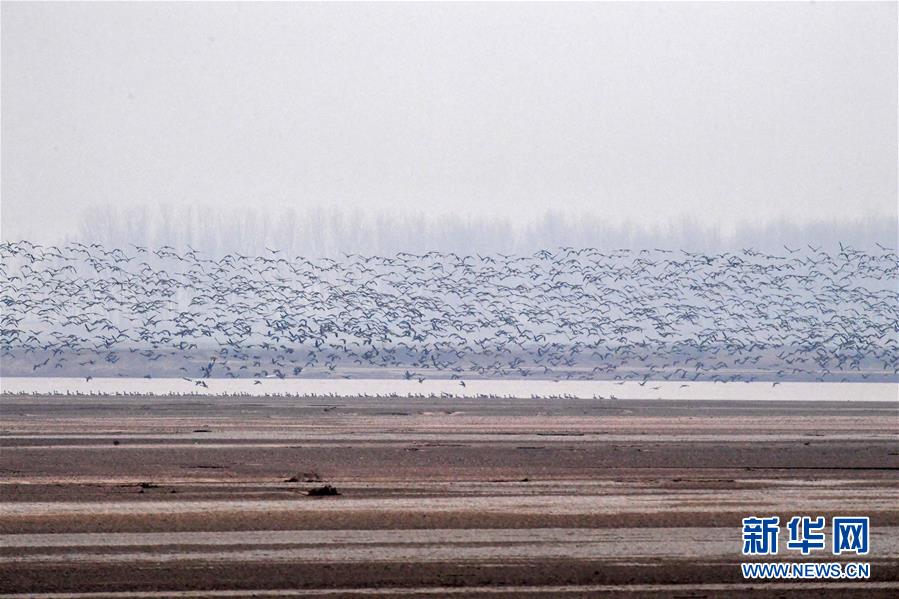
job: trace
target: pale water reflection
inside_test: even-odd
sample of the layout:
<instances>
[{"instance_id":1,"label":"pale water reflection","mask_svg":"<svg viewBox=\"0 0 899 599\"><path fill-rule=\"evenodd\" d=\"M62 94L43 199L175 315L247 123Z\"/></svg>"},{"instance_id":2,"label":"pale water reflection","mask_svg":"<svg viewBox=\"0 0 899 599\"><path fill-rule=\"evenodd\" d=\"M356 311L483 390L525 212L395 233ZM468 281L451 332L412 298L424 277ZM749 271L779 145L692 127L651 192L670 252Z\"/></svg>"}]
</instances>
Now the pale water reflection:
<instances>
[{"instance_id":1,"label":"pale water reflection","mask_svg":"<svg viewBox=\"0 0 899 599\"><path fill-rule=\"evenodd\" d=\"M324 396L414 397L418 396L554 398L714 400L839 401L899 401L899 382L876 383L788 382L773 384L769 382L729 383L699 382L640 382L521 380L466 380L464 386L457 380L336 379L265 379L257 382L251 379L202 379L202 385L184 379L104 378L4 377L0 384L3 393L52 394L143 394L167 395L174 394L272 396L276 395Z\"/></svg>"}]
</instances>

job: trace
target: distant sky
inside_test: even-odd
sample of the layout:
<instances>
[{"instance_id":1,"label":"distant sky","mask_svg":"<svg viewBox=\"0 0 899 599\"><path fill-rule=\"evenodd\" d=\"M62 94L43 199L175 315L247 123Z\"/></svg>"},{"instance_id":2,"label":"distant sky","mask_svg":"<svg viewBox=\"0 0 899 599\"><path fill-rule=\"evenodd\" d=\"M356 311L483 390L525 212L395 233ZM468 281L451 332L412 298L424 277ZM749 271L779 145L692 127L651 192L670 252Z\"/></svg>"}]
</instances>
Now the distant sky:
<instances>
[{"instance_id":1,"label":"distant sky","mask_svg":"<svg viewBox=\"0 0 899 599\"><path fill-rule=\"evenodd\" d=\"M62 235L76 225L82 207L93 205L199 204L215 208L254 206L263 211L320 206L393 213L415 210L525 221L552 209L654 223L683 217L727 225L776 219L897 217L897 3L408 4L2 3L2 237Z\"/></svg>"}]
</instances>

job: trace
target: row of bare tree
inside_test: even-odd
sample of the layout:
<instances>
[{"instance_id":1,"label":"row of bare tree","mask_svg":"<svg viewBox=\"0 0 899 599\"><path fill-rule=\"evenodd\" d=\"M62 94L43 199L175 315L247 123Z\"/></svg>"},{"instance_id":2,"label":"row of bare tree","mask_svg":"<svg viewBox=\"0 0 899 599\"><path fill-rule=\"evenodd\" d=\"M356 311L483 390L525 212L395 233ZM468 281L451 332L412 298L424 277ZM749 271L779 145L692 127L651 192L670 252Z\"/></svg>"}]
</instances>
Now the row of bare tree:
<instances>
[{"instance_id":1,"label":"row of bare tree","mask_svg":"<svg viewBox=\"0 0 899 599\"><path fill-rule=\"evenodd\" d=\"M402 251L416 253L432 251L527 253L558 246L609 248L663 248L710 252L748 248L783 251L783 246L807 245L834 248L839 243L873 249L875 243L895 249L897 242L897 220L871 218L862 220L793 222L775 221L760 225L747 224L734 231L725 231L686 218L663 226L650 226L637 223L611 223L595 216L547 212L543 217L519 226L509 219L486 220L459 216L432 216L424 214L374 215L337 209L283 210L271 213L252 208L218 210L210 207L161 205L153 208L132 209L98 205L84 211L79 229L64 241L100 242L109 247L146 246L191 247L212 255L234 252L261 254L271 247L291 255L332 256L342 253L393 254Z\"/></svg>"}]
</instances>

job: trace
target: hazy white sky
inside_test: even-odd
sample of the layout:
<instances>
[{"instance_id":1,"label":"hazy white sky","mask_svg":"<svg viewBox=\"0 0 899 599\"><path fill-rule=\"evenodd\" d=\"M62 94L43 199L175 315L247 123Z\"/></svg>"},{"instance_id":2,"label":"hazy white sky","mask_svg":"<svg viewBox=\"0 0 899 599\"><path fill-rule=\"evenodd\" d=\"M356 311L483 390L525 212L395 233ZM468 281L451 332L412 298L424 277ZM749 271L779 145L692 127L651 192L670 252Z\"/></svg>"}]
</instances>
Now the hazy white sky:
<instances>
[{"instance_id":1,"label":"hazy white sky","mask_svg":"<svg viewBox=\"0 0 899 599\"><path fill-rule=\"evenodd\" d=\"M731 225L744 220L856 217L875 214L897 219L897 3L681 4L224 4L142 3L64 4L2 3L2 230L4 238L63 233L75 225L81 207L98 204L141 205L159 203L261 208L331 206L400 212L410 210L530 219L551 208L655 222L684 216Z\"/></svg>"}]
</instances>

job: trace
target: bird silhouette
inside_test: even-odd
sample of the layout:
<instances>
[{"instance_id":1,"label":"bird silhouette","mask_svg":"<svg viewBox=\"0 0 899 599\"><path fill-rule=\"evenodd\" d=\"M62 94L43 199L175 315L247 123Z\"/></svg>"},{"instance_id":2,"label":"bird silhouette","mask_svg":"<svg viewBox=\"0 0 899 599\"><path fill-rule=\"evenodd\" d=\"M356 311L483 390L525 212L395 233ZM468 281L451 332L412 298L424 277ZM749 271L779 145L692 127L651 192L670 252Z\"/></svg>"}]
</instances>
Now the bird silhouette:
<instances>
[{"instance_id":1,"label":"bird silhouette","mask_svg":"<svg viewBox=\"0 0 899 599\"><path fill-rule=\"evenodd\" d=\"M108 248L96 243L49 246L21 241L0 243L0 338L4 375L39 376L46 372L90 378L98 376L181 377L203 388L211 377L248 378L259 384L267 378L390 376L423 383L425 379L538 378L552 380L677 381L684 385L693 381L896 380L899 373L899 255L883 245L866 252L843 244L833 250L799 244L774 254L749 249L712 254L660 248L605 250L566 247L541 250L531 255L442 253L378 255L344 254L340 259L291 257L274 247L257 256L234 253L209 258L195 248L150 247Z\"/></svg>"}]
</instances>

